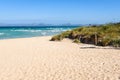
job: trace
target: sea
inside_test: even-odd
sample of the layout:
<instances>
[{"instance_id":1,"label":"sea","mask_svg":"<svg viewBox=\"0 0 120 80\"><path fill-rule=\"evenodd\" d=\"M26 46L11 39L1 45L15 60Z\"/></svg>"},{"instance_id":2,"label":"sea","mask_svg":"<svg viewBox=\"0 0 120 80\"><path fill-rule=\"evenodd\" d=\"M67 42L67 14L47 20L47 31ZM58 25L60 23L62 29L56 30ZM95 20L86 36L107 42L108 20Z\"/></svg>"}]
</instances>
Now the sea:
<instances>
[{"instance_id":1,"label":"sea","mask_svg":"<svg viewBox=\"0 0 120 80\"><path fill-rule=\"evenodd\" d=\"M25 38L34 37L47 36L51 36L59 34L65 31L73 29L79 27L77 26L31 26L33 27L29 26L12 26L14 27L10 26L1 26L0 29L0 39L5 39L20 38Z\"/></svg>"}]
</instances>

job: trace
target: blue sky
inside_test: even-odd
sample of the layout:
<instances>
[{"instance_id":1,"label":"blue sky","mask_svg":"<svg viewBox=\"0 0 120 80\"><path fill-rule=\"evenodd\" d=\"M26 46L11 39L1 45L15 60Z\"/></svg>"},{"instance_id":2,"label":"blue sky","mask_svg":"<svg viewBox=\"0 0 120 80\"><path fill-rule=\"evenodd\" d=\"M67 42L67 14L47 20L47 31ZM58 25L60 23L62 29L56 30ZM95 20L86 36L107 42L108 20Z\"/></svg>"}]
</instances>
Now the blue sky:
<instances>
[{"instance_id":1,"label":"blue sky","mask_svg":"<svg viewBox=\"0 0 120 80\"><path fill-rule=\"evenodd\" d=\"M81 24L98 23L102 23L113 22L120 21L120 0L0 0L0 23L40 23L57 24L71 23L74 24Z\"/></svg>"}]
</instances>

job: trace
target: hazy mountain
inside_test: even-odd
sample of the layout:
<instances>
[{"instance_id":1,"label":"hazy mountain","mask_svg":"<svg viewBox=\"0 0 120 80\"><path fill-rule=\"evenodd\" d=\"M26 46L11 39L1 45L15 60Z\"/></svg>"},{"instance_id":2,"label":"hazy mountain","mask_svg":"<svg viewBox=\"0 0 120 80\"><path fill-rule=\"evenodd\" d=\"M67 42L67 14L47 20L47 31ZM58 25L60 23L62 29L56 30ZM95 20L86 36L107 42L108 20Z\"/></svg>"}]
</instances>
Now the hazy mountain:
<instances>
[{"instance_id":1,"label":"hazy mountain","mask_svg":"<svg viewBox=\"0 0 120 80\"><path fill-rule=\"evenodd\" d=\"M64 24L50 24L38 23L25 24L10 24L0 23L0 27L11 26L9 27L14 26L19 26L17 27L22 26L27 26L25 27L30 26L82 26L82 24L72 24L68 23Z\"/></svg>"}]
</instances>

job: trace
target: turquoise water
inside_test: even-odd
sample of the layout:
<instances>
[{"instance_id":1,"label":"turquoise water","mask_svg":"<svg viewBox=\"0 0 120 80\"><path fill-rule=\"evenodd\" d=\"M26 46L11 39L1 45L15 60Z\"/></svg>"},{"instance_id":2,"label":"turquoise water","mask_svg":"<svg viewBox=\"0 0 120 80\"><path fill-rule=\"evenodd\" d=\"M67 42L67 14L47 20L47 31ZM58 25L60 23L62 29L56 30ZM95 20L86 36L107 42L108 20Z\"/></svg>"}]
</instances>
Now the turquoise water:
<instances>
[{"instance_id":1,"label":"turquoise water","mask_svg":"<svg viewBox=\"0 0 120 80\"><path fill-rule=\"evenodd\" d=\"M39 26L35 27L37 26L31 27L27 26L29 27L16 27L18 26L14 27L10 27L8 26L6 27L0 27L0 39L4 39L19 38L24 38L31 37L46 36L50 36L58 34L65 31L70 30L74 28L76 28L76 26L43 26L37 27Z\"/></svg>"}]
</instances>

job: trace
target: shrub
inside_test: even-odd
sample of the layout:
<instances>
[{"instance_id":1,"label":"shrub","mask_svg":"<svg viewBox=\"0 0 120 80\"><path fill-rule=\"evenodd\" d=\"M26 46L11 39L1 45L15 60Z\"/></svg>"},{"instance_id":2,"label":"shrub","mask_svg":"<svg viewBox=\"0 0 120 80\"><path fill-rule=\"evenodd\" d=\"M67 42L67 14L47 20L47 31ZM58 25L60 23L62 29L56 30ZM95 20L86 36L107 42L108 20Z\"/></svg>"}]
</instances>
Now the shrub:
<instances>
[{"instance_id":1,"label":"shrub","mask_svg":"<svg viewBox=\"0 0 120 80\"><path fill-rule=\"evenodd\" d=\"M112 40L112 45L115 47L120 47L120 39L114 39L116 40Z\"/></svg>"},{"instance_id":2,"label":"shrub","mask_svg":"<svg viewBox=\"0 0 120 80\"><path fill-rule=\"evenodd\" d=\"M73 42L76 43L80 43L80 40L78 39L74 39Z\"/></svg>"},{"instance_id":3,"label":"shrub","mask_svg":"<svg viewBox=\"0 0 120 80\"><path fill-rule=\"evenodd\" d=\"M64 38L60 35L55 35L57 36L53 36L50 41L60 41Z\"/></svg>"},{"instance_id":4,"label":"shrub","mask_svg":"<svg viewBox=\"0 0 120 80\"><path fill-rule=\"evenodd\" d=\"M72 31L69 36L69 38L74 39L76 39L79 34L79 32L77 31Z\"/></svg>"},{"instance_id":5,"label":"shrub","mask_svg":"<svg viewBox=\"0 0 120 80\"><path fill-rule=\"evenodd\" d=\"M60 34L63 38L68 38L71 32L72 31L67 31Z\"/></svg>"},{"instance_id":6,"label":"shrub","mask_svg":"<svg viewBox=\"0 0 120 80\"><path fill-rule=\"evenodd\" d=\"M104 46L108 46L110 44L111 40L111 38L109 37L104 37L102 40L102 45Z\"/></svg>"}]
</instances>

